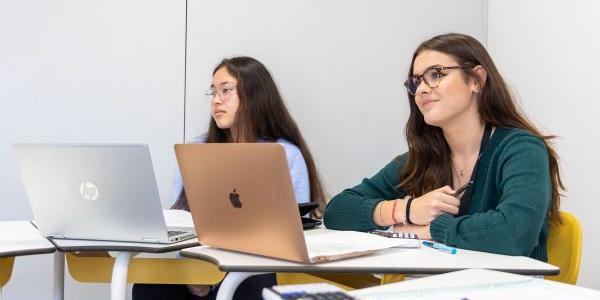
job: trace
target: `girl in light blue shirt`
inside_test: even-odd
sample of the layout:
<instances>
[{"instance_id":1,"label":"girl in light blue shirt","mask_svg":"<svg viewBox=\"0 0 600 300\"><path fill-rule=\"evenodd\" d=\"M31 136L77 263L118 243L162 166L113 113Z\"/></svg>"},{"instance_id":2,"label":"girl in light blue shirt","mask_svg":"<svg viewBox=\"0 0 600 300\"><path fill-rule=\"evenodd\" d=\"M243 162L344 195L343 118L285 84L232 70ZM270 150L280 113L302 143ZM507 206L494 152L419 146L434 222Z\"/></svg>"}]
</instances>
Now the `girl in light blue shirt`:
<instances>
[{"instance_id":1,"label":"girl in light blue shirt","mask_svg":"<svg viewBox=\"0 0 600 300\"><path fill-rule=\"evenodd\" d=\"M208 131L190 142L195 143L233 143L276 142L284 147L295 193L297 203L314 202L319 203L319 208L311 216L319 219L322 215L326 196L318 175L314 161L297 125L289 113L272 77L264 65L255 59L248 57L235 57L229 59L225 59L214 69L212 82L207 93L210 97L211 115ZM169 285L135 284L133 290L133 299L208 299L215 295L216 289L208 285ZM274 274L252 276L244 281L237 290L236 295L243 295L244 299L260 299L262 288L275 284ZM172 208L190 210L181 177L178 171L175 179L173 199L176 201Z\"/></svg>"},{"instance_id":2,"label":"girl in light blue shirt","mask_svg":"<svg viewBox=\"0 0 600 300\"><path fill-rule=\"evenodd\" d=\"M232 143L277 142L284 146L293 183L297 202L301 203L311 201L319 204L319 209L314 212L313 217L321 218L326 197L316 169L314 161L297 125L288 111L275 83L266 67L255 59L248 57L235 57L230 59L225 59L214 69L212 82L207 94L211 99L211 118L207 133L196 138L191 142L202 143ZM172 208L189 210L180 174L176 177L174 197L176 201Z\"/></svg>"}]
</instances>

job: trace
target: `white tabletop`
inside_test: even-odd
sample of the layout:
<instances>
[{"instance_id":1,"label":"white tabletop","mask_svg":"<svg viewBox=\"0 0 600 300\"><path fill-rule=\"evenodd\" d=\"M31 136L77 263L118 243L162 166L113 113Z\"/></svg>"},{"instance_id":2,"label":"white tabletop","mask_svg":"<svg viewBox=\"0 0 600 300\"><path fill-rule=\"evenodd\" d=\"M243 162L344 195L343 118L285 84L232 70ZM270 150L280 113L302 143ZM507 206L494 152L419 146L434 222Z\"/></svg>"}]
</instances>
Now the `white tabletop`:
<instances>
[{"instance_id":1,"label":"white tabletop","mask_svg":"<svg viewBox=\"0 0 600 300\"><path fill-rule=\"evenodd\" d=\"M86 240L64 239L52 239L51 241L59 251L65 252L84 251L121 251L136 252L161 253L179 250L186 248L197 246L198 242L197 238L187 240L170 244L148 243L127 242L109 241Z\"/></svg>"},{"instance_id":2,"label":"white tabletop","mask_svg":"<svg viewBox=\"0 0 600 300\"><path fill-rule=\"evenodd\" d=\"M311 265L254 255L219 249L206 246L200 246L180 251L182 256L203 259L218 265L222 271L231 272L355 272L399 274L437 274L472 268L490 269L525 275L555 275L559 273L558 267L523 256L510 256L460 249L457 254L451 254L427 247L415 248L393 248L378 251L371 255Z\"/></svg>"},{"instance_id":3,"label":"white tabletop","mask_svg":"<svg viewBox=\"0 0 600 300\"><path fill-rule=\"evenodd\" d=\"M41 236L36 228L28 221L0 221L0 257L5 257L38 254L51 253L55 251L55 247L45 238Z\"/></svg>"},{"instance_id":4,"label":"white tabletop","mask_svg":"<svg viewBox=\"0 0 600 300\"><path fill-rule=\"evenodd\" d=\"M600 292L598 291L553 281L495 271L478 269L470 269L391 284L351 291L351 295L363 300L376 299L462 299L466 298L471 300L482 299L513 299L517 298L548 299L600 299Z\"/></svg>"}]
</instances>

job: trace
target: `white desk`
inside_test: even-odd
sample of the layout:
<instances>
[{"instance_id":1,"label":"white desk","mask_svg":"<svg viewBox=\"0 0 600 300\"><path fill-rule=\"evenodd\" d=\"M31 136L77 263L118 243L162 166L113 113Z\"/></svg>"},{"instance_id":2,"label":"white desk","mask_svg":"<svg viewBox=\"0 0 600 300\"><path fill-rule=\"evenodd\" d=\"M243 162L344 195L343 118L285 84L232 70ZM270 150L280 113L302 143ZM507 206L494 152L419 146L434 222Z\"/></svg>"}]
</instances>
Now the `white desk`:
<instances>
[{"instance_id":1,"label":"white desk","mask_svg":"<svg viewBox=\"0 0 600 300\"><path fill-rule=\"evenodd\" d=\"M332 272L344 273L348 272L355 273L414 274L438 274L473 268L497 270L512 273L526 275L554 275L559 273L558 267L526 257L518 256L510 256L474 251L459 249L457 254L451 254L427 247L412 249L391 248L379 251L372 255L312 265L304 264L213 248L206 246L199 246L180 251L182 256L206 260L218 265L219 269L229 273L222 282L217 299L230 299L238 285L247 277L261 273L282 272L305 273Z\"/></svg>"},{"instance_id":2,"label":"white desk","mask_svg":"<svg viewBox=\"0 0 600 300\"><path fill-rule=\"evenodd\" d=\"M369 288L351 291L349 294L359 299L365 300L378 299L402 299L406 300L417 299L462 299L466 298L470 300L485 299L513 299L517 298L546 299L600 299L600 292L585 288L553 281L489 270L477 269L470 269L455 272Z\"/></svg>"},{"instance_id":3,"label":"white desk","mask_svg":"<svg viewBox=\"0 0 600 300\"><path fill-rule=\"evenodd\" d=\"M141 252L146 253L163 253L170 252L199 245L196 238L172 244L133 243L129 242L99 241L79 240L57 239L52 239L52 242L57 249L62 252L95 251L110 251L111 255L115 257L111 281L111 299L125 299L126 295L126 289L128 268L131 258Z\"/></svg>"},{"instance_id":4,"label":"white desk","mask_svg":"<svg viewBox=\"0 0 600 300\"><path fill-rule=\"evenodd\" d=\"M55 247L45 238L41 236L35 227L28 221L0 221L0 257L7 257L29 255L51 253L55 251Z\"/></svg>"},{"instance_id":5,"label":"white desk","mask_svg":"<svg viewBox=\"0 0 600 300\"><path fill-rule=\"evenodd\" d=\"M28 221L0 221L0 258L5 257L10 257L51 253L55 251L55 247L46 239L40 235L36 228ZM63 299L63 283L55 279L54 286L54 299ZM2 294L0 285L0 299ZM59 271L55 268L55 274ZM57 259L55 254L55 265ZM60 264L60 259L58 261Z\"/></svg>"}]
</instances>

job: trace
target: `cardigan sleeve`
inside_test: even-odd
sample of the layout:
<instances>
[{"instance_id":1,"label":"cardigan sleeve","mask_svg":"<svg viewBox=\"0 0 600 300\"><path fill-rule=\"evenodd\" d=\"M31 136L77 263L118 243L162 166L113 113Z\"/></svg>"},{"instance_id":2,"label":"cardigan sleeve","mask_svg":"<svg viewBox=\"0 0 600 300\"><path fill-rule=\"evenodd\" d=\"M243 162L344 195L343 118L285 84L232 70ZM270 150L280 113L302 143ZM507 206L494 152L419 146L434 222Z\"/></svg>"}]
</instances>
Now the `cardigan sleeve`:
<instances>
[{"instance_id":1,"label":"cardigan sleeve","mask_svg":"<svg viewBox=\"0 0 600 300\"><path fill-rule=\"evenodd\" d=\"M547 219L551 196L551 183L549 169L549 158L546 146L539 138L529 135L522 135L510 140L498 157L497 164L496 179L488 176L486 180L495 180L494 184L497 190L495 196L499 197L497 207L482 212L456 217L446 214L441 215L431 222L430 231L433 239L446 244L462 248L511 255L529 255L538 244L539 235Z\"/></svg>"},{"instance_id":2,"label":"cardigan sleeve","mask_svg":"<svg viewBox=\"0 0 600 300\"><path fill-rule=\"evenodd\" d=\"M400 166L404 165L407 155L405 154L397 157L371 178L365 178L359 185L346 189L331 199L326 207L324 217L324 223L327 228L341 230L367 231L384 228L375 224L373 220L373 210L379 202L404 197L405 193L401 190L395 189L398 182L398 174Z\"/></svg>"}]
</instances>

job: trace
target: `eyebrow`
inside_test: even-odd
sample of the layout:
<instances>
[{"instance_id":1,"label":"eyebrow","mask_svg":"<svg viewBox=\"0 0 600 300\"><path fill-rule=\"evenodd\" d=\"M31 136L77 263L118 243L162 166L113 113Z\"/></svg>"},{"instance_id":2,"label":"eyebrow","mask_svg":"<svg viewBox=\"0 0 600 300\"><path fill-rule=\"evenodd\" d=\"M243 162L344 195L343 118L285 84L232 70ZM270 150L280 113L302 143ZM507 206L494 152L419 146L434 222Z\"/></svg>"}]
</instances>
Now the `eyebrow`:
<instances>
[{"instance_id":1,"label":"eyebrow","mask_svg":"<svg viewBox=\"0 0 600 300\"><path fill-rule=\"evenodd\" d=\"M420 76L427 72L428 71L437 67L443 67L443 65L439 64L434 64L436 65L432 65L427 68L420 74L413 73L412 76Z\"/></svg>"},{"instance_id":2,"label":"eyebrow","mask_svg":"<svg viewBox=\"0 0 600 300\"><path fill-rule=\"evenodd\" d=\"M225 81L221 83L220 82L219 86L224 86L228 84L233 84L233 82L229 81ZM212 88L214 88L215 86L212 82L210 86Z\"/></svg>"}]
</instances>

